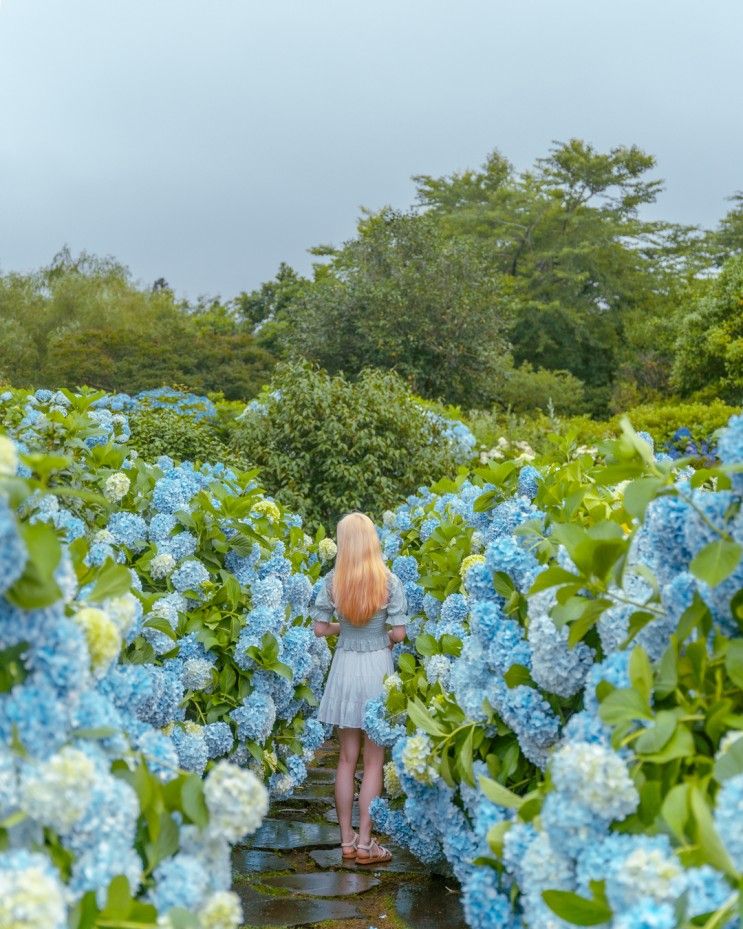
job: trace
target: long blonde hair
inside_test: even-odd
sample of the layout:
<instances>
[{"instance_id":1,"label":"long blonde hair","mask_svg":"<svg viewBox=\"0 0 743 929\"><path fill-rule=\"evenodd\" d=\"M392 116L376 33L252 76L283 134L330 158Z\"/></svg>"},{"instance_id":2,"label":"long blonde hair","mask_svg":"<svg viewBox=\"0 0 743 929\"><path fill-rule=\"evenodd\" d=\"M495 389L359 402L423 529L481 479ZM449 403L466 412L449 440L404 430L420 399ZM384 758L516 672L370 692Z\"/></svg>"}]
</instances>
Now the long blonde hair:
<instances>
[{"instance_id":1,"label":"long blonde hair","mask_svg":"<svg viewBox=\"0 0 743 929\"><path fill-rule=\"evenodd\" d=\"M344 619L356 626L364 625L388 601L388 584L389 572L383 560L380 543L373 523L364 513L354 512L342 517L337 527L337 553L332 585L335 606Z\"/></svg>"}]
</instances>

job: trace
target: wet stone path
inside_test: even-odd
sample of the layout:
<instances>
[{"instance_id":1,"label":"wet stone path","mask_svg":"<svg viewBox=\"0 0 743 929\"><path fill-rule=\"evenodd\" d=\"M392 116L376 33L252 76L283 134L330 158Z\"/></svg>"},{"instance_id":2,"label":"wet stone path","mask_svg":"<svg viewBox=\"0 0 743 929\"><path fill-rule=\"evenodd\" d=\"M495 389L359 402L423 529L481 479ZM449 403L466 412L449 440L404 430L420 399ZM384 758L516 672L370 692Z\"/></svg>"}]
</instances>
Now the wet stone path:
<instances>
[{"instance_id":1,"label":"wet stone path","mask_svg":"<svg viewBox=\"0 0 743 929\"><path fill-rule=\"evenodd\" d=\"M341 860L333 798L334 756L329 749L321 754L320 763L310 771L307 783L291 798L273 803L266 821L251 839L249 847L238 847L233 854L233 888L242 900L246 929L288 929L292 927L313 927L319 929L466 929L457 890L451 879L433 875L409 853L391 846L393 862L372 868Z\"/></svg>"}]
</instances>

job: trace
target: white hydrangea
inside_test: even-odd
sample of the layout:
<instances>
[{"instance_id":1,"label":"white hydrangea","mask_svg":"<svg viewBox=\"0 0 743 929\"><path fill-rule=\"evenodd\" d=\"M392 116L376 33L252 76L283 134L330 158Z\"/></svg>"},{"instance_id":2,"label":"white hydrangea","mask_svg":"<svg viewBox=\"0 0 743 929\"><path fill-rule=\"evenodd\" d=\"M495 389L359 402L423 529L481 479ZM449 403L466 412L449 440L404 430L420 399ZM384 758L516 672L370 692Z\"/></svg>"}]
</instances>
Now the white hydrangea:
<instances>
[{"instance_id":1,"label":"white hydrangea","mask_svg":"<svg viewBox=\"0 0 743 929\"><path fill-rule=\"evenodd\" d=\"M117 627L122 637L125 637L135 624L139 612L140 604L136 597L132 593L127 593L119 597L110 598L104 602L104 610Z\"/></svg>"},{"instance_id":2,"label":"white hydrangea","mask_svg":"<svg viewBox=\"0 0 743 929\"><path fill-rule=\"evenodd\" d=\"M241 904L238 896L230 891L217 891L210 896L198 912L199 919L203 929L238 929L242 922L243 917Z\"/></svg>"},{"instance_id":3,"label":"white hydrangea","mask_svg":"<svg viewBox=\"0 0 743 929\"><path fill-rule=\"evenodd\" d=\"M427 679L430 684L440 683L442 688L446 689L448 685L451 668L450 660L445 655L439 654L435 654L425 660L424 665Z\"/></svg>"},{"instance_id":4,"label":"white hydrangea","mask_svg":"<svg viewBox=\"0 0 743 929\"><path fill-rule=\"evenodd\" d=\"M210 816L209 829L232 842L236 842L257 830L268 811L268 794L264 785L252 772L244 770L225 760L217 763L207 776L204 786L204 793Z\"/></svg>"},{"instance_id":5,"label":"white hydrangea","mask_svg":"<svg viewBox=\"0 0 743 929\"><path fill-rule=\"evenodd\" d=\"M382 518L384 527L391 528L395 526L396 516L394 512L390 510L385 510Z\"/></svg>"},{"instance_id":6,"label":"white hydrangea","mask_svg":"<svg viewBox=\"0 0 743 929\"><path fill-rule=\"evenodd\" d=\"M622 864L621 869L617 877L618 883L623 886L629 899L640 899L649 897L658 902L674 902L684 889L685 877L684 872L678 860L666 856L659 849L639 848L629 854Z\"/></svg>"},{"instance_id":7,"label":"white hydrangea","mask_svg":"<svg viewBox=\"0 0 743 929\"><path fill-rule=\"evenodd\" d=\"M40 855L28 855L30 866L20 869L0 869L0 926L9 929L64 929L67 925L67 913L64 890L60 882L51 874L48 861Z\"/></svg>"},{"instance_id":8,"label":"white hydrangea","mask_svg":"<svg viewBox=\"0 0 743 929\"><path fill-rule=\"evenodd\" d=\"M403 685L400 676L396 672L386 677L383 684L385 696L388 696L394 690L401 690Z\"/></svg>"},{"instance_id":9,"label":"white hydrangea","mask_svg":"<svg viewBox=\"0 0 743 929\"><path fill-rule=\"evenodd\" d=\"M168 577L174 570L176 566L176 561L172 554L168 553L162 553L155 556L150 563L150 573L153 579L159 580Z\"/></svg>"},{"instance_id":10,"label":"white hydrangea","mask_svg":"<svg viewBox=\"0 0 743 929\"><path fill-rule=\"evenodd\" d=\"M478 554L484 551L486 542L484 533L479 530L475 530L472 534L470 542L470 551L474 554Z\"/></svg>"},{"instance_id":11,"label":"white hydrangea","mask_svg":"<svg viewBox=\"0 0 743 929\"><path fill-rule=\"evenodd\" d=\"M80 750L67 746L44 762L30 766L21 776L20 789L20 807L30 817L62 834L67 833L82 817L88 807L96 780L95 766L89 757Z\"/></svg>"},{"instance_id":12,"label":"white hydrangea","mask_svg":"<svg viewBox=\"0 0 743 929\"><path fill-rule=\"evenodd\" d=\"M329 538L325 538L320 541L318 545L318 553L321 561L328 562L334 559L337 553L337 547L335 542Z\"/></svg>"},{"instance_id":13,"label":"white hydrangea","mask_svg":"<svg viewBox=\"0 0 743 929\"><path fill-rule=\"evenodd\" d=\"M623 819L636 809L639 799L637 791L624 762L617 753L601 745L585 742L569 742L555 752L552 760L551 773L555 788L604 819L611 821Z\"/></svg>"},{"instance_id":14,"label":"white hydrangea","mask_svg":"<svg viewBox=\"0 0 743 929\"><path fill-rule=\"evenodd\" d=\"M116 540L113 534L107 529L100 529L92 536L92 544L114 544Z\"/></svg>"},{"instance_id":15,"label":"white hydrangea","mask_svg":"<svg viewBox=\"0 0 743 929\"><path fill-rule=\"evenodd\" d=\"M6 436L0 436L0 476L15 476L19 462L18 450L14 442Z\"/></svg>"},{"instance_id":16,"label":"white hydrangea","mask_svg":"<svg viewBox=\"0 0 743 929\"><path fill-rule=\"evenodd\" d=\"M391 799L395 799L402 796L403 792L397 769L393 761L389 761L384 766L384 787L387 797Z\"/></svg>"},{"instance_id":17,"label":"white hydrangea","mask_svg":"<svg viewBox=\"0 0 743 929\"><path fill-rule=\"evenodd\" d=\"M731 748L739 739L743 738L743 731L729 730L720 741L718 752L716 757L719 758Z\"/></svg>"},{"instance_id":18,"label":"white hydrangea","mask_svg":"<svg viewBox=\"0 0 743 929\"><path fill-rule=\"evenodd\" d=\"M436 769L431 763L432 759L432 744L427 734L419 733L407 738L402 753L402 761L405 772L420 783L431 784L439 780L440 775Z\"/></svg>"},{"instance_id":19,"label":"white hydrangea","mask_svg":"<svg viewBox=\"0 0 743 929\"><path fill-rule=\"evenodd\" d=\"M122 472L117 472L110 475L106 480L104 486L104 495L106 499L113 503L120 502L126 495L130 488L130 480L128 476Z\"/></svg>"}]
</instances>

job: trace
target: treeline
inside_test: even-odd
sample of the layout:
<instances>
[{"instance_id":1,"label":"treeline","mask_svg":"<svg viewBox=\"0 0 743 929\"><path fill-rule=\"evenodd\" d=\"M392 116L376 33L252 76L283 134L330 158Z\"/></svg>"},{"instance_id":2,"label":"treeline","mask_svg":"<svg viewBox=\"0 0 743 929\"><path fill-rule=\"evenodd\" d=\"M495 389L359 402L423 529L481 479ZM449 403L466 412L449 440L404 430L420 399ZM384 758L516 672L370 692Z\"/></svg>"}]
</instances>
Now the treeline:
<instances>
[{"instance_id":1,"label":"treeline","mask_svg":"<svg viewBox=\"0 0 743 929\"><path fill-rule=\"evenodd\" d=\"M36 276L5 275L0 281L0 376L19 384L90 384L112 390L133 390L171 382L199 390L221 389L230 398L249 398L266 379L275 360L310 360L330 372L355 377L368 366L397 371L418 394L473 409L544 410L602 415L643 403L677 397L704 401L716 397L739 404L743 388L743 195L737 195L717 230L707 230L643 218L663 184L652 177L654 158L635 147L599 152L579 139L555 146L528 171L519 172L497 151L478 169L443 177L417 176L417 201L408 211L383 210L362 215L355 238L338 247L322 246L311 250L318 260L309 279L282 265L274 279L226 304L217 300L196 306L176 302L167 287L137 290L121 266L85 256L75 261L65 252Z\"/></svg>"},{"instance_id":2,"label":"treeline","mask_svg":"<svg viewBox=\"0 0 743 929\"><path fill-rule=\"evenodd\" d=\"M182 386L199 393L222 391L228 399L243 399L254 395L270 377L275 358L252 336L252 327L230 307L216 300L193 306L176 299L163 280L147 290L135 286L126 268L112 260L83 255L76 259L63 249L47 267L32 275L11 274L0 275L0 379L17 386L49 387L86 385L111 391L134 392L163 385Z\"/></svg>"}]
</instances>

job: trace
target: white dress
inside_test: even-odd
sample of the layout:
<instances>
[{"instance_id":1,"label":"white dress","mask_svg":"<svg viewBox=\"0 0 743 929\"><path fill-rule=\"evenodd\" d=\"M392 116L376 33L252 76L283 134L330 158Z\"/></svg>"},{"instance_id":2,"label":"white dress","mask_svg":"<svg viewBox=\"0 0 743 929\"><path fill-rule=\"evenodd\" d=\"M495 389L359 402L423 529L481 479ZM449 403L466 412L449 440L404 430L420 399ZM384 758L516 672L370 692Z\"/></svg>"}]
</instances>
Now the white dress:
<instances>
[{"instance_id":1,"label":"white dress","mask_svg":"<svg viewBox=\"0 0 743 929\"><path fill-rule=\"evenodd\" d=\"M382 693L384 678L394 670L386 626L404 626L407 621L407 599L402 583L396 575L390 573L388 584L389 601L362 626L354 626L337 613L332 596L332 570L326 577L310 610L313 620L329 623L335 614L340 626L340 633L318 712L318 720L345 728L362 728L366 702Z\"/></svg>"}]
</instances>

